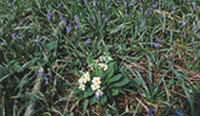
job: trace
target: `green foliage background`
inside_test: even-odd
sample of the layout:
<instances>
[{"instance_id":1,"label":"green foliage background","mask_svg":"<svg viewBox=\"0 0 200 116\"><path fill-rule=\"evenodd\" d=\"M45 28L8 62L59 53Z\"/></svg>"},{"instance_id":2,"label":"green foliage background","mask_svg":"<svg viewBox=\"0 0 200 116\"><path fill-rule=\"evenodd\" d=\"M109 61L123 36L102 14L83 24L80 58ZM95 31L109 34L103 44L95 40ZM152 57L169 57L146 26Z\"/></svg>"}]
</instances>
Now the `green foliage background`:
<instances>
[{"instance_id":1,"label":"green foliage background","mask_svg":"<svg viewBox=\"0 0 200 116\"><path fill-rule=\"evenodd\" d=\"M94 1L90 0L86 3L81 0L1 0L0 3L0 111L0 115L7 116L22 116L30 101L36 101L35 109L33 115L53 115L96 115L95 112L100 115L146 115L152 108L156 109L155 115L177 115L177 110L184 115L192 116L196 116L200 115L199 111L200 83L200 47L199 18L200 5L199 1L191 0L191 3L184 0L164 0L160 1L138 0L133 6L129 6L132 1L127 1L128 7L125 7L124 1L108 0L97 1L97 7L92 6ZM76 96L71 94L71 90L77 87L76 83L78 78L75 72L86 67L86 60L88 56L98 57L104 54L105 52L109 52L122 70L133 79L131 90L123 95L114 97L115 101L111 104L89 106ZM41 89L36 91L37 94L31 94L38 72L42 66L45 73L49 73L49 84L45 86L45 79L42 78ZM81 25L77 31L75 28L76 24L74 20L75 15L79 17L78 23ZM53 12L52 20L48 21L47 17L48 12ZM161 37L161 42L159 48L154 46ZM71 31L67 34L66 27L71 25ZM12 33L19 37L16 40L12 39ZM88 45L84 42L89 38L92 40ZM61 15L67 23L65 25L61 19ZM154 3L158 5L157 9L153 8ZM196 2L197 9L194 8L193 2ZM151 14L146 13L149 7ZM101 17L104 13L107 19ZM175 14L171 13L175 7ZM142 7L145 11L140 11ZM61 8L58 4L62 4ZM137 85L137 89L133 88Z\"/></svg>"}]
</instances>

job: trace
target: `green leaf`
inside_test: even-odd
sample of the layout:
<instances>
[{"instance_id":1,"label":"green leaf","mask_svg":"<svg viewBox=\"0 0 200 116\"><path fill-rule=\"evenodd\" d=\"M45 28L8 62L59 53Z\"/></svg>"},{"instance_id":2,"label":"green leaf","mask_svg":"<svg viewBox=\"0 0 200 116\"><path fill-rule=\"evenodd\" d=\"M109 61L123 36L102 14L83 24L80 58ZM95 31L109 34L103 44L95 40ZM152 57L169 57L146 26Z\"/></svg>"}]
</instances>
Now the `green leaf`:
<instances>
[{"instance_id":1,"label":"green leaf","mask_svg":"<svg viewBox=\"0 0 200 116\"><path fill-rule=\"evenodd\" d=\"M93 60L92 56L88 56L87 61L87 63L88 65L93 64Z\"/></svg>"},{"instance_id":2,"label":"green leaf","mask_svg":"<svg viewBox=\"0 0 200 116\"><path fill-rule=\"evenodd\" d=\"M55 49L57 44L56 45L56 41L51 41L53 42L47 43L46 48L49 50Z\"/></svg>"},{"instance_id":3,"label":"green leaf","mask_svg":"<svg viewBox=\"0 0 200 116\"><path fill-rule=\"evenodd\" d=\"M116 28L111 31L110 34L112 34L116 33L124 28L125 28L125 24L122 24L120 25Z\"/></svg>"},{"instance_id":4,"label":"green leaf","mask_svg":"<svg viewBox=\"0 0 200 116\"><path fill-rule=\"evenodd\" d=\"M81 92L81 90L77 88L73 89L72 92L73 94L77 94Z\"/></svg>"},{"instance_id":5,"label":"green leaf","mask_svg":"<svg viewBox=\"0 0 200 116\"><path fill-rule=\"evenodd\" d=\"M126 78L125 79L119 82L112 84L112 87L121 87L129 83L129 80L130 79Z\"/></svg>"},{"instance_id":6,"label":"green leaf","mask_svg":"<svg viewBox=\"0 0 200 116\"><path fill-rule=\"evenodd\" d=\"M137 88L141 88L140 87L142 84L144 82L138 79L131 79L129 80L131 85Z\"/></svg>"},{"instance_id":7,"label":"green leaf","mask_svg":"<svg viewBox=\"0 0 200 116\"><path fill-rule=\"evenodd\" d=\"M111 78L106 82L109 84L115 82L121 79L122 75L120 74L117 75Z\"/></svg>"},{"instance_id":8,"label":"green leaf","mask_svg":"<svg viewBox=\"0 0 200 116\"><path fill-rule=\"evenodd\" d=\"M112 89L112 96L114 96L118 95L119 91L116 89Z\"/></svg>"},{"instance_id":9,"label":"green leaf","mask_svg":"<svg viewBox=\"0 0 200 116\"><path fill-rule=\"evenodd\" d=\"M98 98L97 100L96 96L93 96L91 100L90 101L90 105L92 105L96 103L99 103Z\"/></svg>"},{"instance_id":10,"label":"green leaf","mask_svg":"<svg viewBox=\"0 0 200 116\"><path fill-rule=\"evenodd\" d=\"M105 95L104 94L100 101L101 104L105 104L107 101L107 96Z\"/></svg>"},{"instance_id":11,"label":"green leaf","mask_svg":"<svg viewBox=\"0 0 200 116\"><path fill-rule=\"evenodd\" d=\"M88 97L94 94L94 91L90 88L88 89L84 92L84 98Z\"/></svg>"},{"instance_id":12,"label":"green leaf","mask_svg":"<svg viewBox=\"0 0 200 116\"><path fill-rule=\"evenodd\" d=\"M88 100L87 98L84 102L84 105L83 112L82 116L84 115L87 109L89 101Z\"/></svg>"},{"instance_id":13,"label":"green leaf","mask_svg":"<svg viewBox=\"0 0 200 116\"><path fill-rule=\"evenodd\" d=\"M110 63L112 64L108 65L108 71L106 73L106 77L107 79L113 76L115 68L114 63Z\"/></svg>"}]
</instances>

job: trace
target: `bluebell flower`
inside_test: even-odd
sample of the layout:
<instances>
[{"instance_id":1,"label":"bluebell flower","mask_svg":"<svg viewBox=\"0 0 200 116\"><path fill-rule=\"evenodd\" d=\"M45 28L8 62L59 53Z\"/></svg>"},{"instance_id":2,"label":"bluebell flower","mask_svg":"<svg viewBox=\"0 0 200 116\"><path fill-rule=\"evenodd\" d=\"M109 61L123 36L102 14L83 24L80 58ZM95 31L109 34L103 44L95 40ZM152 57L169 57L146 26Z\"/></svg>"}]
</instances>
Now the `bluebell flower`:
<instances>
[{"instance_id":1,"label":"bluebell flower","mask_svg":"<svg viewBox=\"0 0 200 116\"><path fill-rule=\"evenodd\" d=\"M97 7L97 2L95 1L93 1L93 6L96 7Z\"/></svg>"},{"instance_id":2,"label":"bluebell flower","mask_svg":"<svg viewBox=\"0 0 200 116\"><path fill-rule=\"evenodd\" d=\"M142 88L145 88L146 87L146 83L145 81L142 85Z\"/></svg>"},{"instance_id":3,"label":"bluebell flower","mask_svg":"<svg viewBox=\"0 0 200 116\"><path fill-rule=\"evenodd\" d=\"M84 0L84 3L87 4L88 4L88 0Z\"/></svg>"},{"instance_id":4,"label":"bluebell flower","mask_svg":"<svg viewBox=\"0 0 200 116\"><path fill-rule=\"evenodd\" d=\"M157 39L155 44L154 45L155 48L157 48L161 46L162 40L161 39Z\"/></svg>"},{"instance_id":5,"label":"bluebell flower","mask_svg":"<svg viewBox=\"0 0 200 116\"><path fill-rule=\"evenodd\" d=\"M175 14L176 10L176 8L174 6L173 9L171 13L171 14Z\"/></svg>"},{"instance_id":6,"label":"bluebell flower","mask_svg":"<svg viewBox=\"0 0 200 116\"><path fill-rule=\"evenodd\" d=\"M190 4L190 0L187 0L187 3Z\"/></svg>"},{"instance_id":7,"label":"bluebell flower","mask_svg":"<svg viewBox=\"0 0 200 116\"><path fill-rule=\"evenodd\" d=\"M124 7L126 8L128 3L125 1L124 2Z\"/></svg>"},{"instance_id":8,"label":"bluebell flower","mask_svg":"<svg viewBox=\"0 0 200 116\"><path fill-rule=\"evenodd\" d=\"M184 116L182 113L177 110L175 110L175 113L179 116Z\"/></svg>"},{"instance_id":9,"label":"bluebell flower","mask_svg":"<svg viewBox=\"0 0 200 116\"><path fill-rule=\"evenodd\" d=\"M16 34L17 33L12 33L14 34L11 34L12 39L15 40L17 39Z\"/></svg>"},{"instance_id":10,"label":"bluebell flower","mask_svg":"<svg viewBox=\"0 0 200 116\"><path fill-rule=\"evenodd\" d=\"M130 1L129 6L132 6L136 4L136 0L131 0L131 3Z\"/></svg>"},{"instance_id":11,"label":"bluebell flower","mask_svg":"<svg viewBox=\"0 0 200 116\"><path fill-rule=\"evenodd\" d=\"M198 29L197 25L196 27L195 25L192 29L193 32L196 33Z\"/></svg>"},{"instance_id":12,"label":"bluebell flower","mask_svg":"<svg viewBox=\"0 0 200 116\"><path fill-rule=\"evenodd\" d=\"M141 25L139 26L141 27L145 27L143 26L147 23L145 22L147 21L143 20Z\"/></svg>"},{"instance_id":13,"label":"bluebell flower","mask_svg":"<svg viewBox=\"0 0 200 116\"><path fill-rule=\"evenodd\" d=\"M126 17L129 16L128 12L126 10L125 15Z\"/></svg>"},{"instance_id":14,"label":"bluebell flower","mask_svg":"<svg viewBox=\"0 0 200 116\"><path fill-rule=\"evenodd\" d=\"M102 14L102 18L107 21L108 19L106 15L104 14Z\"/></svg>"},{"instance_id":15,"label":"bluebell flower","mask_svg":"<svg viewBox=\"0 0 200 116\"><path fill-rule=\"evenodd\" d=\"M11 33L11 36L13 40L20 39L21 37L17 35L15 34L17 33L13 33L12 35Z\"/></svg>"},{"instance_id":16,"label":"bluebell flower","mask_svg":"<svg viewBox=\"0 0 200 116\"><path fill-rule=\"evenodd\" d=\"M184 26L188 23L184 20L182 22L183 27Z\"/></svg>"},{"instance_id":17,"label":"bluebell flower","mask_svg":"<svg viewBox=\"0 0 200 116\"><path fill-rule=\"evenodd\" d=\"M157 4L153 4L153 8L156 9L158 8L158 5Z\"/></svg>"},{"instance_id":18,"label":"bluebell flower","mask_svg":"<svg viewBox=\"0 0 200 116\"><path fill-rule=\"evenodd\" d=\"M155 43L154 46L156 48L160 47L160 43Z\"/></svg>"},{"instance_id":19,"label":"bluebell flower","mask_svg":"<svg viewBox=\"0 0 200 116\"><path fill-rule=\"evenodd\" d=\"M110 25L109 20L108 22L108 17L104 14L102 14L102 17L105 21L107 26Z\"/></svg>"},{"instance_id":20,"label":"bluebell flower","mask_svg":"<svg viewBox=\"0 0 200 116\"><path fill-rule=\"evenodd\" d=\"M74 17L74 22L77 23L78 23L79 18L76 14Z\"/></svg>"},{"instance_id":21,"label":"bluebell flower","mask_svg":"<svg viewBox=\"0 0 200 116\"><path fill-rule=\"evenodd\" d=\"M62 14L60 17L61 22L65 25L67 24L67 22L64 18Z\"/></svg>"},{"instance_id":22,"label":"bluebell flower","mask_svg":"<svg viewBox=\"0 0 200 116\"><path fill-rule=\"evenodd\" d=\"M194 2L191 4L193 5L193 9L196 11L197 10L196 3Z\"/></svg>"},{"instance_id":23,"label":"bluebell flower","mask_svg":"<svg viewBox=\"0 0 200 116\"><path fill-rule=\"evenodd\" d=\"M85 42L85 46L86 45L90 44L91 40L89 37Z\"/></svg>"},{"instance_id":24,"label":"bluebell flower","mask_svg":"<svg viewBox=\"0 0 200 116\"><path fill-rule=\"evenodd\" d=\"M159 39L157 39L156 42L161 44L162 42L161 38Z\"/></svg>"},{"instance_id":25,"label":"bluebell flower","mask_svg":"<svg viewBox=\"0 0 200 116\"><path fill-rule=\"evenodd\" d=\"M148 15L151 15L151 10L148 8L146 11L147 16Z\"/></svg>"},{"instance_id":26,"label":"bluebell flower","mask_svg":"<svg viewBox=\"0 0 200 116\"><path fill-rule=\"evenodd\" d=\"M44 72L43 68L40 68L38 72L41 77L44 73Z\"/></svg>"},{"instance_id":27,"label":"bluebell flower","mask_svg":"<svg viewBox=\"0 0 200 116\"><path fill-rule=\"evenodd\" d=\"M142 6L140 9L141 12L144 12L144 8Z\"/></svg>"},{"instance_id":28,"label":"bluebell flower","mask_svg":"<svg viewBox=\"0 0 200 116\"><path fill-rule=\"evenodd\" d=\"M79 29L80 28L80 24L78 22L75 26L75 30Z\"/></svg>"},{"instance_id":29,"label":"bluebell flower","mask_svg":"<svg viewBox=\"0 0 200 116\"><path fill-rule=\"evenodd\" d=\"M62 8L63 6L63 4L58 4L58 8Z\"/></svg>"},{"instance_id":30,"label":"bluebell flower","mask_svg":"<svg viewBox=\"0 0 200 116\"><path fill-rule=\"evenodd\" d=\"M51 20L53 16L53 12L49 12L47 15L47 20L50 21Z\"/></svg>"},{"instance_id":31,"label":"bluebell flower","mask_svg":"<svg viewBox=\"0 0 200 116\"><path fill-rule=\"evenodd\" d=\"M72 26L69 24L66 28L67 33L70 33Z\"/></svg>"},{"instance_id":32,"label":"bluebell flower","mask_svg":"<svg viewBox=\"0 0 200 116\"><path fill-rule=\"evenodd\" d=\"M49 82L49 78L48 77L44 77L45 81L45 85L48 85L49 84L48 80Z\"/></svg>"},{"instance_id":33,"label":"bluebell flower","mask_svg":"<svg viewBox=\"0 0 200 116\"><path fill-rule=\"evenodd\" d=\"M146 22L147 21L143 20L141 25L139 26L142 28L146 31L147 29L145 26Z\"/></svg>"},{"instance_id":34,"label":"bluebell flower","mask_svg":"<svg viewBox=\"0 0 200 116\"><path fill-rule=\"evenodd\" d=\"M39 34L36 38L37 39L32 40L37 43L41 41L42 40ZM39 71L40 73L40 70Z\"/></svg>"}]
</instances>

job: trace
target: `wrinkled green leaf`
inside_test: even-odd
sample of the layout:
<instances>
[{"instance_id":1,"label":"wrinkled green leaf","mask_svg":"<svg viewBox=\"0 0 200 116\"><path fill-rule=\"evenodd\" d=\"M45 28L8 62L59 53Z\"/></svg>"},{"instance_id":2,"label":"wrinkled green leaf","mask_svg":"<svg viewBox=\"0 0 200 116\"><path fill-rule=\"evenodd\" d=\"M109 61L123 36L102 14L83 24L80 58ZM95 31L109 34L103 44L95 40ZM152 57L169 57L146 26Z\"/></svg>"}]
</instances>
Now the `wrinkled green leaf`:
<instances>
[{"instance_id":1,"label":"wrinkled green leaf","mask_svg":"<svg viewBox=\"0 0 200 116\"><path fill-rule=\"evenodd\" d=\"M125 79L119 82L112 84L112 87L121 87L129 83L129 80L130 79L126 78Z\"/></svg>"}]
</instances>

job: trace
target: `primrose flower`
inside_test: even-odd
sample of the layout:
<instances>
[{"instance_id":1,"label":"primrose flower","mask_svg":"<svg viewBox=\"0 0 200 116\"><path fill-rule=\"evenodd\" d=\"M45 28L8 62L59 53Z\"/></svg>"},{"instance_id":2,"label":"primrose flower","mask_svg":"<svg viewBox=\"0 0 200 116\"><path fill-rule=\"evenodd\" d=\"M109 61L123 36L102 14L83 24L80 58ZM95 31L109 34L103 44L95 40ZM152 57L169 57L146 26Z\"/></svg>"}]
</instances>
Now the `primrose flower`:
<instances>
[{"instance_id":1,"label":"primrose flower","mask_svg":"<svg viewBox=\"0 0 200 116\"><path fill-rule=\"evenodd\" d=\"M97 65L104 69L105 72L108 68L108 66L106 64L100 63Z\"/></svg>"},{"instance_id":2,"label":"primrose flower","mask_svg":"<svg viewBox=\"0 0 200 116\"><path fill-rule=\"evenodd\" d=\"M106 57L104 56L100 56L99 59L101 62L106 60Z\"/></svg>"},{"instance_id":3,"label":"primrose flower","mask_svg":"<svg viewBox=\"0 0 200 116\"><path fill-rule=\"evenodd\" d=\"M89 72L85 72L87 73L84 73L84 77L86 81L90 81L90 77Z\"/></svg>"},{"instance_id":4,"label":"primrose flower","mask_svg":"<svg viewBox=\"0 0 200 116\"><path fill-rule=\"evenodd\" d=\"M79 89L81 89L83 92L85 89L85 85L84 84L80 84Z\"/></svg>"},{"instance_id":5,"label":"primrose flower","mask_svg":"<svg viewBox=\"0 0 200 116\"><path fill-rule=\"evenodd\" d=\"M100 77L94 77L92 81L93 85L94 84L100 85L101 84Z\"/></svg>"},{"instance_id":6,"label":"primrose flower","mask_svg":"<svg viewBox=\"0 0 200 116\"><path fill-rule=\"evenodd\" d=\"M84 78L82 77L77 81L81 84L86 83L88 81Z\"/></svg>"},{"instance_id":7,"label":"primrose flower","mask_svg":"<svg viewBox=\"0 0 200 116\"><path fill-rule=\"evenodd\" d=\"M101 96L102 98L103 92L99 89L95 92L95 97L96 95L97 99L100 99Z\"/></svg>"},{"instance_id":8,"label":"primrose flower","mask_svg":"<svg viewBox=\"0 0 200 116\"><path fill-rule=\"evenodd\" d=\"M112 61L113 60L112 57L109 56L108 59L108 61Z\"/></svg>"},{"instance_id":9,"label":"primrose flower","mask_svg":"<svg viewBox=\"0 0 200 116\"><path fill-rule=\"evenodd\" d=\"M96 84L92 84L91 87L93 91L94 91L100 88L100 85Z\"/></svg>"}]
</instances>

